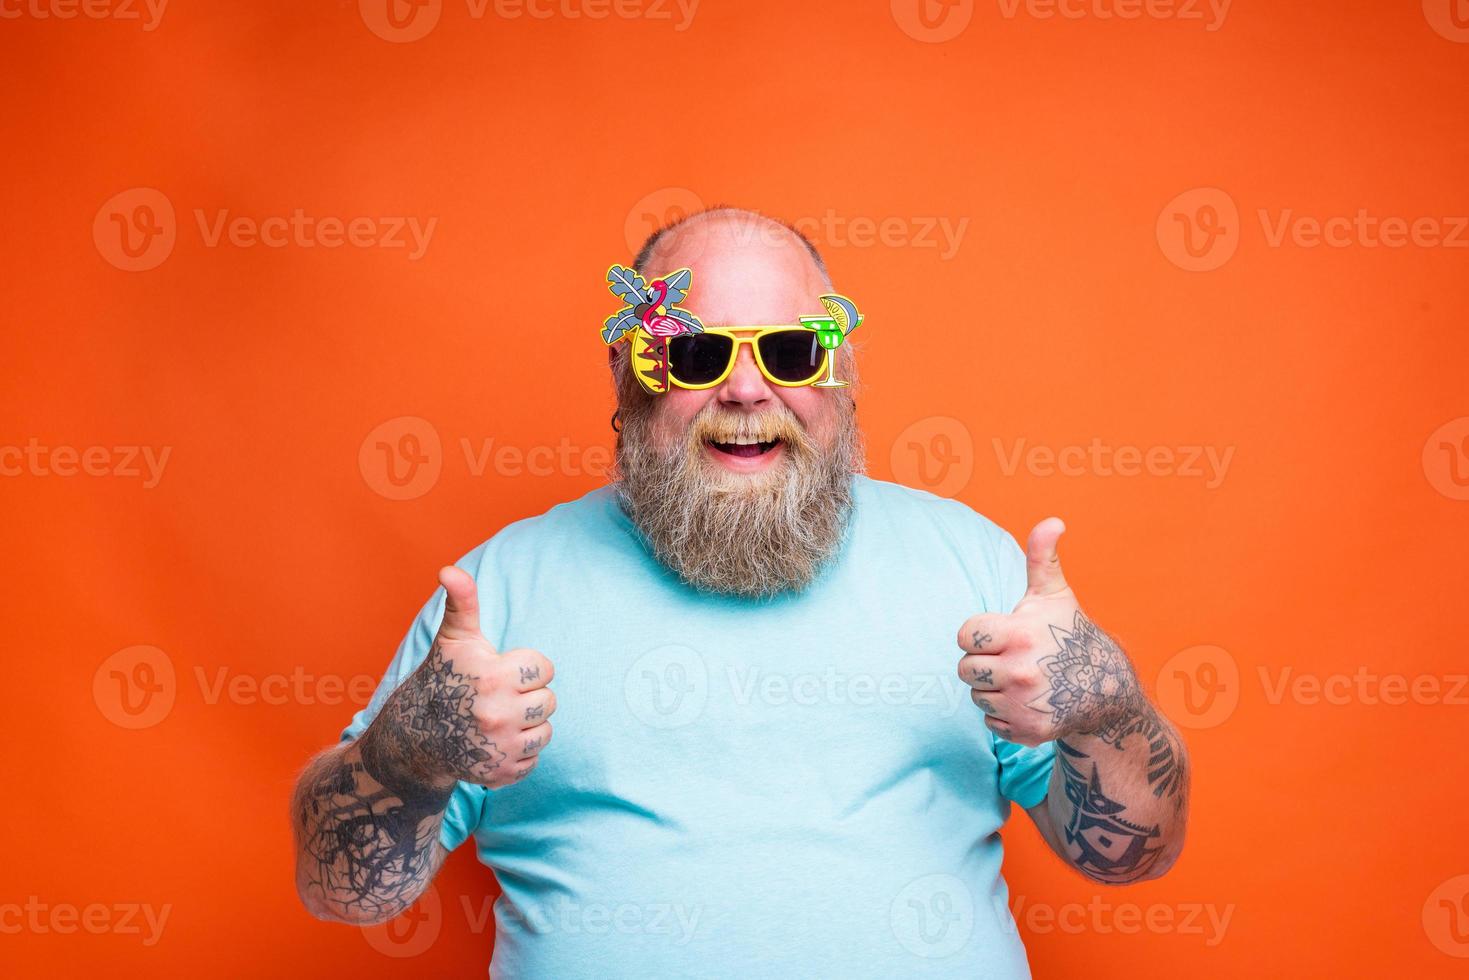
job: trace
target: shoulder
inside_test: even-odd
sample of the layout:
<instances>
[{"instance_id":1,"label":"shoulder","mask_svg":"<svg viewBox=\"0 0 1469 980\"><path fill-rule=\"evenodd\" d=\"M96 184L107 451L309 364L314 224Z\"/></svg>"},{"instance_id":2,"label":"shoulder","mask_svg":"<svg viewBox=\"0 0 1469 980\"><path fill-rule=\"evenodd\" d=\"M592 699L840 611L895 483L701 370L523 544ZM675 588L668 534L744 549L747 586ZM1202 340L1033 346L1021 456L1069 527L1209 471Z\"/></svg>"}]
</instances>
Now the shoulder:
<instances>
[{"instance_id":1,"label":"shoulder","mask_svg":"<svg viewBox=\"0 0 1469 980\"><path fill-rule=\"evenodd\" d=\"M959 568L987 611L1010 611L1019 600L1025 589L1025 555L1011 533L963 502L905 486L859 476L854 490L860 513L859 519L870 532L893 543L941 573Z\"/></svg>"},{"instance_id":2,"label":"shoulder","mask_svg":"<svg viewBox=\"0 0 1469 980\"><path fill-rule=\"evenodd\" d=\"M612 487L604 485L575 499L556 504L540 514L513 521L464 556L460 564L468 569L488 564L514 563L559 550L592 548L619 532L622 516Z\"/></svg>"},{"instance_id":3,"label":"shoulder","mask_svg":"<svg viewBox=\"0 0 1469 980\"><path fill-rule=\"evenodd\" d=\"M855 478L854 493L859 506L871 514L883 515L891 520L929 525L953 538L999 548L1016 547L1013 537L999 525L961 501L938 496L932 493L900 484L859 475Z\"/></svg>"}]
</instances>

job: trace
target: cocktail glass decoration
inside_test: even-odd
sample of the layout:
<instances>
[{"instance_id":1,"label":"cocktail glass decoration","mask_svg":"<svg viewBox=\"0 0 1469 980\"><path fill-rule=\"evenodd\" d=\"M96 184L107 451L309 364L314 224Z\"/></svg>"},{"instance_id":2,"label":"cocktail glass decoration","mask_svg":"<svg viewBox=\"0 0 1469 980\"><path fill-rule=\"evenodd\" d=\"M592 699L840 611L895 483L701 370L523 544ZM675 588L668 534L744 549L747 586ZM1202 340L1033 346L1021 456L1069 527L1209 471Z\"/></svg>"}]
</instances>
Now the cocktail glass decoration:
<instances>
[{"instance_id":1,"label":"cocktail glass decoration","mask_svg":"<svg viewBox=\"0 0 1469 980\"><path fill-rule=\"evenodd\" d=\"M814 330L818 344L827 351L827 373L825 378L814 383L814 387L845 387L849 383L835 378L836 351L844 343L845 339L862 321L863 317L849 298L838 294L826 294L818 297L827 311L827 316L803 316L799 318L801 324Z\"/></svg>"}]
</instances>

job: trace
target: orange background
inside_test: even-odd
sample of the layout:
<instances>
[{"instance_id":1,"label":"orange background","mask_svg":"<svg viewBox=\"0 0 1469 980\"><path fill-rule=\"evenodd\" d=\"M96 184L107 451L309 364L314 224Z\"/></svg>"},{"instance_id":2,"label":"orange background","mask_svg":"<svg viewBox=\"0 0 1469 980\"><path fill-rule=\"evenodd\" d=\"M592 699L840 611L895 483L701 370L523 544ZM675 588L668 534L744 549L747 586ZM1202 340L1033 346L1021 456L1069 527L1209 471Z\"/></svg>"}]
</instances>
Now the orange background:
<instances>
[{"instance_id":1,"label":"orange background","mask_svg":"<svg viewBox=\"0 0 1469 980\"><path fill-rule=\"evenodd\" d=\"M1271 698L1281 675L1435 675L1447 696L1466 666L1462 604L1469 528L1469 428L1466 384L1469 230L1454 247L1271 244L1281 214L1445 219L1469 214L1469 44L1437 1L1236 2L1217 31L1201 20L1044 17L994 1L917 11L911 0L857 5L703 0L685 31L672 19L473 16L462 0L399 14L439 19L418 40L397 41L374 3L171 3L153 31L130 20L36 17L36 0L0 0L4 74L2 446L146 446L171 452L156 487L124 474L64 476L29 463L0 478L0 599L8 651L6 847L0 903L170 905L163 938L27 930L0 934L8 975L483 976L493 940L465 917L495 886L464 847L439 878L438 938L411 959L386 955L413 925L373 935L311 920L293 894L286 800L296 771L356 710L337 688L288 691L282 705L212 690L219 677L376 678L434 582L434 572L503 526L600 483L586 468L610 445L610 389L596 327L611 308L600 278L658 218L720 200L810 222L838 282L864 307L862 412L873 476L938 487L1021 535L1047 513L1067 518L1062 558L1088 610L1121 638L1187 735L1196 768L1189 847L1168 878L1119 891L1092 886L1049 856L1023 816L1011 825L1006 870L1037 976L1454 975L1469 954L1463 736L1469 705ZM221 211L257 220L276 215L438 219L427 249L209 246L198 225ZM1019 438L1028 446L1207 447L1234 453L1222 482L1171 472L1124 476L1003 466ZM368 433L422 417L440 438L438 478L416 499L394 500ZM141 220L131 188L155 188L175 210L173 250L152 269L125 271L114 214ZM175 702L155 724L120 726L117 676L147 680L125 649L162 650L153 679ZM486 439L519 448L570 446L549 476L468 465ZM1128 903L1181 922L1194 902L1232 916L1221 941L1181 928L1116 929ZM1220 228L1202 262L1195 272L1178 237L1191 220ZM956 251L922 244L927 221L967 222ZM1037 905L1082 925L1067 929L1028 917ZM887 245L864 237L891 218Z\"/></svg>"}]
</instances>

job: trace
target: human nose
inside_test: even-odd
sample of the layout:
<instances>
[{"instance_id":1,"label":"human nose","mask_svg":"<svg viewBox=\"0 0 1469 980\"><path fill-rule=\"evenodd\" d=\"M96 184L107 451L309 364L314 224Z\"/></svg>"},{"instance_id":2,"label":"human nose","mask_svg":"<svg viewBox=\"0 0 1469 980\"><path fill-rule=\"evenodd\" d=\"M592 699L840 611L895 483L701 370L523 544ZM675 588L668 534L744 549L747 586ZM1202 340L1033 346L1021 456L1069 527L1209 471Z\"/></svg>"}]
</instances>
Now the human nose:
<instances>
[{"instance_id":1,"label":"human nose","mask_svg":"<svg viewBox=\"0 0 1469 980\"><path fill-rule=\"evenodd\" d=\"M755 361L752 345L741 343L732 372L720 389L719 398L724 405L751 407L759 405L773 398L773 393Z\"/></svg>"}]
</instances>

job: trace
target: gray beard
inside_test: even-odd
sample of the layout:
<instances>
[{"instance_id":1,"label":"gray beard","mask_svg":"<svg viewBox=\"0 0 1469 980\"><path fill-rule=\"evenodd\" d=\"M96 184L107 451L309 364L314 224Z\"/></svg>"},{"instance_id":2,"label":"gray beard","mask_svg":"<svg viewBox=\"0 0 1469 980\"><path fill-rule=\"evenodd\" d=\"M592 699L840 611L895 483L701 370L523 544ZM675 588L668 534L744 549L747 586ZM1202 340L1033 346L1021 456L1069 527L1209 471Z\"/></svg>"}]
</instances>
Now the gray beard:
<instances>
[{"instance_id":1,"label":"gray beard","mask_svg":"<svg viewBox=\"0 0 1469 980\"><path fill-rule=\"evenodd\" d=\"M622 507L645 538L655 557L687 584L702 591L763 599L807 587L838 551L851 513L853 474L863 472L862 443L851 398L843 392L831 450L817 448L789 410L777 409L783 417L784 458L763 474L738 474L720 471L704 457L703 423L721 412L713 401L690 423L687 439L660 452L653 444L654 405L650 402L622 409L622 427L617 446L618 492Z\"/></svg>"}]
</instances>

